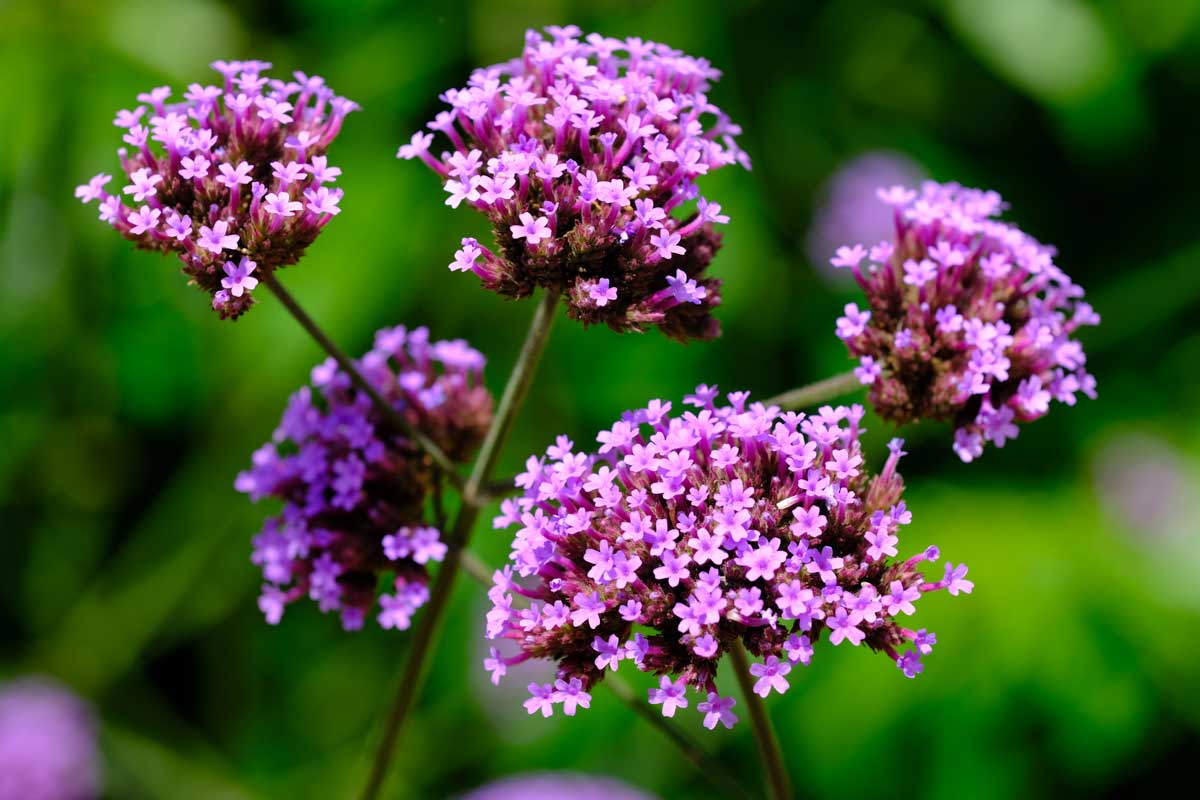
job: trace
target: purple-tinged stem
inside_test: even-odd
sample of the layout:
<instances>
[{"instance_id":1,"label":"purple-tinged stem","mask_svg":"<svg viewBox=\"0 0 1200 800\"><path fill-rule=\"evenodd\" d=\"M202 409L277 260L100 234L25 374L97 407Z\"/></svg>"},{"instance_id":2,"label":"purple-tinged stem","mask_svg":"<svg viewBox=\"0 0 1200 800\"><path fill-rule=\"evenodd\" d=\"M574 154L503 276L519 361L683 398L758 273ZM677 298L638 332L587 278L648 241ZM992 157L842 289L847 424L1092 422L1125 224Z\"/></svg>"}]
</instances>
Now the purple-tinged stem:
<instances>
[{"instance_id":1,"label":"purple-tinged stem","mask_svg":"<svg viewBox=\"0 0 1200 800\"><path fill-rule=\"evenodd\" d=\"M443 616L447 608L454 580L463 562L464 550L483 505L479 500L481 489L489 480L526 396L546 344L555 315L558 298L557 292L546 291L538 305L520 353L511 373L487 434L462 492L463 501L453 527L444 540L449 549L432 584L428 602L422 609L410 642L408 655L390 708L367 782L360 796L363 800L374 800L383 786L404 723L423 681Z\"/></svg>"},{"instance_id":2,"label":"purple-tinged stem","mask_svg":"<svg viewBox=\"0 0 1200 800\"><path fill-rule=\"evenodd\" d=\"M322 330L278 280L273 270L263 270L261 280L316 342L338 365L349 377L356 387L367 394L376 409L390 426L410 439L428 455L455 486L461 488L463 480L455 464L434 441L412 426L364 377L353 362Z\"/></svg>"},{"instance_id":3,"label":"purple-tinged stem","mask_svg":"<svg viewBox=\"0 0 1200 800\"><path fill-rule=\"evenodd\" d=\"M744 701L749 710L752 727L762 762L768 778L769 793L772 800L790 800L792 796L791 784L783 758L779 742L762 700L753 690L754 681L749 671L749 664L746 652L741 642L737 640L730 651L736 677L742 692Z\"/></svg>"},{"instance_id":4,"label":"purple-tinged stem","mask_svg":"<svg viewBox=\"0 0 1200 800\"><path fill-rule=\"evenodd\" d=\"M764 401L767 406L776 405L786 410L795 410L821 404L856 390L861 384L856 375L851 371L805 386L790 390Z\"/></svg>"}]
</instances>

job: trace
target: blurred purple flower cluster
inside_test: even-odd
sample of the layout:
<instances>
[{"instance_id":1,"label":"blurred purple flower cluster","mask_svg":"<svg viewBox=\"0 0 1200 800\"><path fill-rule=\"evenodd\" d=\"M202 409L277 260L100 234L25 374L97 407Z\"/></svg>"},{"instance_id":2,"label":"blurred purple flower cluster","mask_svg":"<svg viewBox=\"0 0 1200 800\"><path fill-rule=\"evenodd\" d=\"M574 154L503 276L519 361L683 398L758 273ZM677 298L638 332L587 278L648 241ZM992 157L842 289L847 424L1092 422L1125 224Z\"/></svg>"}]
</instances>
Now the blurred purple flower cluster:
<instances>
[{"instance_id":1,"label":"blurred purple flower cluster","mask_svg":"<svg viewBox=\"0 0 1200 800\"><path fill-rule=\"evenodd\" d=\"M26 678L0 685L0 800L91 800L101 795L100 761L96 739L96 722L90 710L73 694L56 684L40 678Z\"/></svg>"},{"instance_id":2,"label":"blurred purple flower cluster","mask_svg":"<svg viewBox=\"0 0 1200 800\"><path fill-rule=\"evenodd\" d=\"M607 778L562 771L521 774L499 779L461 796L457 800L561 800L566 797L575 800L655 800L652 796L611 778Z\"/></svg>"}]
</instances>

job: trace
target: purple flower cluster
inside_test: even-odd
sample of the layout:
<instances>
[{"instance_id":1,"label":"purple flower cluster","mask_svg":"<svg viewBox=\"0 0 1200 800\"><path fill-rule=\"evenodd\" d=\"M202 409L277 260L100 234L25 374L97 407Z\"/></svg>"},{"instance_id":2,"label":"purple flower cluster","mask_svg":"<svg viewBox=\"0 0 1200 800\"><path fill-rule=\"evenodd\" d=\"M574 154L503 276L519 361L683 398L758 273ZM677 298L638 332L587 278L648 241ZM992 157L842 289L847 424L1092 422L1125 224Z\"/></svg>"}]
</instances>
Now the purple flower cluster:
<instances>
[{"instance_id":1,"label":"purple flower cluster","mask_svg":"<svg viewBox=\"0 0 1200 800\"><path fill-rule=\"evenodd\" d=\"M262 568L265 584L258 604L271 625L278 623L287 605L308 594L324 612L339 611L345 629L359 629L374 603L380 573L394 572L393 593L380 596L379 624L385 628L407 629L414 611L427 600L428 564L442 560L447 550L437 527L426 522L427 498L436 488L436 473L429 458L383 420L367 395L352 386L349 376L330 359L312 370L312 387L303 387L293 395L272 440L253 454L253 467L237 476L236 488L256 501L269 496L284 502L282 513L268 519L254 542L252 561ZM482 381L484 357L461 340L430 342L427 328L379 330L373 347L358 363L361 373L413 426L428 435L454 462L465 462L481 441L491 420L492 399Z\"/></svg>"},{"instance_id":2,"label":"purple flower cluster","mask_svg":"<svg viewBox=\"0 0 1200 800\"><path fill-rule=\"evenodd\" d=\"M504 503L496 527L518 525L509 566L495 575L486 635L515 642L520 652L506 657L498 647L485 662L497 682L509 666L533 657L559 662L554 684L531 684L527 710L549 716L557 704L569 715L590 702L589 688L624 660L662 677L649 698L667 717L688 706L687 686L698 690L706 727L734 724L733 698L720 696L714 681L721 656L739 641L762 662L751 666L759 695L788 689L787 675L796 664L807 664L822 633L836 646L847 642L887 653L909 678L922 671L921 656L931 651L935 636L902 624L927 591L971 592L965 566L947 565L937 578L926 578L920 566L939 557L934 547L897 562L899 529L910 522L896 465L903 454L897 439L881 472L873 478L865 468L860 442L862 407L825 407L812 417L747 402L747 393L728 394L728 405L716 405L717 389L701 386L684 401L695 409L672 418L671 404L655 400L598 434L598 454L578 453L564 436L548 449L546 459L531 458L516 483L525 493Z\"/></svg>"},{"instance_id":3,"label":"purple flower cluster","mask_svg":"<svg viewBox=\"0 0 1200 800\"><path fill-rule=\"evenodd\" d=\"M236 318L253 304L252 293L262 272L296 263L329 220L338 213L342 190L328 187L342 172L329 164L325 152L339 133L346 114L359 106L333 93L319 77L296 72L292 81L268 78L262 73L272 65L258 61L218 61L212 65L224 78L222 86L191 84L181 102L169 103L171 88L163 85L138 96L138 107L118 112L113 124L126 131L118 153L128 184L110 194L105 188L113 176L101 173L75 190L82 202L100 201L100 218L142 249L177 254L192 281L211 295L213 308L224 318Z\"/></svg>"},{"instance_id":4,"label":"purple flower cluster","mask_svg":"<svg viewBox=\"0 0 1200 800\"><path fill-rule=\"evenodd\" d=\"M87 800L101 796L100 763L96 739L96 724L90 710L73 694L56 684L39 678L27 678L0 685L0 800Z\"/></svg>"},{"instance_id":5,"label":"purple flower cluster","mask_svg":"<svg viewBox=\"0 0 1200 800\"><path fill-rule=\"evenodd\" d=\"M860 244L839 248L831 264L850 269L867 296L867 310L849 303L837 323L837 333L860 363L855 372L870 389L870 400L883 418L899 423L922 419L949 421L955 425L954 450L967 463L981 455L985 441L1000 447L1018 434L1017 424L1046 415L1052 400L1073 406L1079 393L1095 398L1095 380L1085 369L1086 356L1080 343L1071 337L1080 326L1099 324L1099 315L1082 299L1084 292L1054 263L1055 249L1038 242L1015 226L994 218L1006 207L997 193L926 181L918 191L899 186L878 190L878 199L894 208L896 237L867 249Z\"/></svg>"},{"instance_id":6,"label":"purple flower cluster","mask_svg":"<svg viewBox=\"0 0 1200 800\"><path fill-rule=\"evenodd\" d=\"M709 312L720 303L719 280L702 277L721 242L712 225L729 221L719 205L699 196L695 179L729 163L750 164L733 139L741 131L705 94L720 73L704 59L694 58L664 45L635 38L620 40L592 34L581 40L578 27L548 27L549 38L529 30L521 58L474 72L466 88L449 90L440 97L450 105L428 127L446 137L454 149L435 158L430 151L434 134L418 132L398 153L404 159L420 158L443 179L449 205L469 204L492 221L497 249L464 238L450 269L474 272L488 289L519 299L540 286L563 292L569 315L587 324L604 323L618 331L641 331L652 325L679 340L716 337L720 326ZM696 198L696 209L683 221L671 213Z\"/></svg>"}]
</instances>

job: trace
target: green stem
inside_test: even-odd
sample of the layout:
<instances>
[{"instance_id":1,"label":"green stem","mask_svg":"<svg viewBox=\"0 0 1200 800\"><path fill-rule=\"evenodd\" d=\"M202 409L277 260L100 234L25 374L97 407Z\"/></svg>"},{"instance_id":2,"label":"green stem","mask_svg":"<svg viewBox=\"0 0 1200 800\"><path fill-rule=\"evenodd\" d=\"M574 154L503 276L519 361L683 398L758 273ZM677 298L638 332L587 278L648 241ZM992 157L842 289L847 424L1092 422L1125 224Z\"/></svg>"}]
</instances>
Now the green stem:
<instances>
[{"instance_id":1,"label":"green stem","mask_svg":"<svg viewBox=\"0 0 1200 800\"><path fill-rule=\"evenodd\" d=\"M785 409L795 410L820 404L852 392L862 385L853 372L848 372L805 386L790 390L765 401L766 406L777 405Z\"/></svg>"},{"instance_id":2,"label":"green stem","mask_svg":"<svg viewBox=\"0 0 1200 800\"><path fill-rule=\"evenodd\" d=\"M547 290L538 306L525 340L469 477L463 489L463 501L453 527L445 539L448 549L447 555L431 585L429 602L422 608L410 642L408 654L366 785L360 796L363 800L374 800L381 789L407 715L420 688L442 619L447 607L455 577L463 563L464 550L482 506L478 500L480 490L490 478L528 391L545 347L555 314L558 294Z\"/></svg>"},{"instance_id":3,"label":"green stem","mask_svg":"<svg viewBox=\"0 0 1200 800\"><path fill-rule=\"evenodd\" d=\"M741 642L737 640L730 651L736 677L742 692L744 702L748 708L753 731L763 765L767 775L770 795L773 800L790 800L792 794L790 781L783 758L779 742L761 699L753 690L753 679L749 671L749 664L747 654Z\"/></svg>"},{"instance_id":4,"label":"green stem","mask_svg":"<svg viewBox=\"0 0 1200 800\"><path fill-rule=\"evenodd\" d=\"M353 384L368 396L377 410L391 427L413 441L428 455L455 486L461 488L463 480L455 464L435 442L410 424L364 377L353 362L324 332L281 284L273 270L265 270L260 279L316 342L338 365L350 378Z\"/></svg>"},{"instance_id":5,"label":"green stem","mask_svg":"<svg viewBox=\"0 0 1200 800\"><path fill-rule=\"evenodd\" d=\"M712 761L700 745L676 726L672 725L655 710L636 696L632 687L617 675L608 675L603 682L624 704L641 717L679 749L684 756L697 770L706 781L724 797L744 798L747 794L738 783L723 767Z\"/></svg>"}]
</instances>

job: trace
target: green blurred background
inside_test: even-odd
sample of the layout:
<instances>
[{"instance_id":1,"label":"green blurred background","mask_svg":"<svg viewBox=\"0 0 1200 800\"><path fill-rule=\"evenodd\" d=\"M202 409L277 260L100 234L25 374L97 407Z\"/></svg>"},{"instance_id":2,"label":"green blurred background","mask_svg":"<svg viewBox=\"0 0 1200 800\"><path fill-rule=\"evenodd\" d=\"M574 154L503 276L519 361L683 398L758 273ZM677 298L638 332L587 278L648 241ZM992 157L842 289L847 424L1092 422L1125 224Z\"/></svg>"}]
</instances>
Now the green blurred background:
<instances>
[{"instance_id":1,"label":"green blurred background","mask_svg":"<svg viewBox=\"0 0 1200 800\"><path fill-rule=\"evenodd\" d=\"M569 22L610 35L648 37L709 58L726 73L712 97L742 123L755 171L722 170L701 184L733 219L713 272L726 281L722 339L683 347L656 334L621 336L560 321L505 462L510 469L561 432L588 443L597 428L652 396L678 399L700 381L767 395L849 367L832 329L842 304L855 298L809 251L831 176L862 154L887 150L929 176L998 189L1012 204L1011 218L1061 251L1059 262L1086 289L1105 321L1083 337L1102 396L1023 428L1019 440L967 467L955 459L944 427L909 429L910 551L932 542L971 566L972 597L929 599L920 615L940 641L921 678L909 682L883 657L826 648L769 707L805 796L1042 797L1126 795L1168 788L1200 758L1200 225L1200 3L1189 0L994 0L799 2L451 2L397 6L379 2L0 1L0 677L50 673L90 700L102 716L107 782L112 798L329 798L347 796L362 782L371 735L406 648L406 635L372 628L350 635L309 604L297 604L276 629L262 623L248 541L267 511L233 492L232 482L320 353L269 297L237 324L220 323L170 260L134 251L71 196L74 186L101 170L116 171L114 112L154 85L214 81L213 58L267 58L279 72L314 71L361 105L330 154L343 171L344 211L284 281L347 350L360 353L383 324L428 324L437 337L467 337L490 356L489 383L499 390L533 307L503 301L445 268L461 235L486 235L479 215L445 208L436 178L393 152L438 109L437 92L463 84L471 68L516 56L526 27ZM442 797L514 771L553 767L611 774L664 797L704 797L709 790L673 750L601 688L588 713L545 721L524 716L519 690L492 690L481 668L482 591L463 581L389 786L393 797ZM747 782L760 780L748 727L708 735L690 709L678 719ZM508 535L481 530L474 549L495 564L507 554ZM877 459L891 433L876 419L868 442Z\"/></svg>"}]
</instances>

